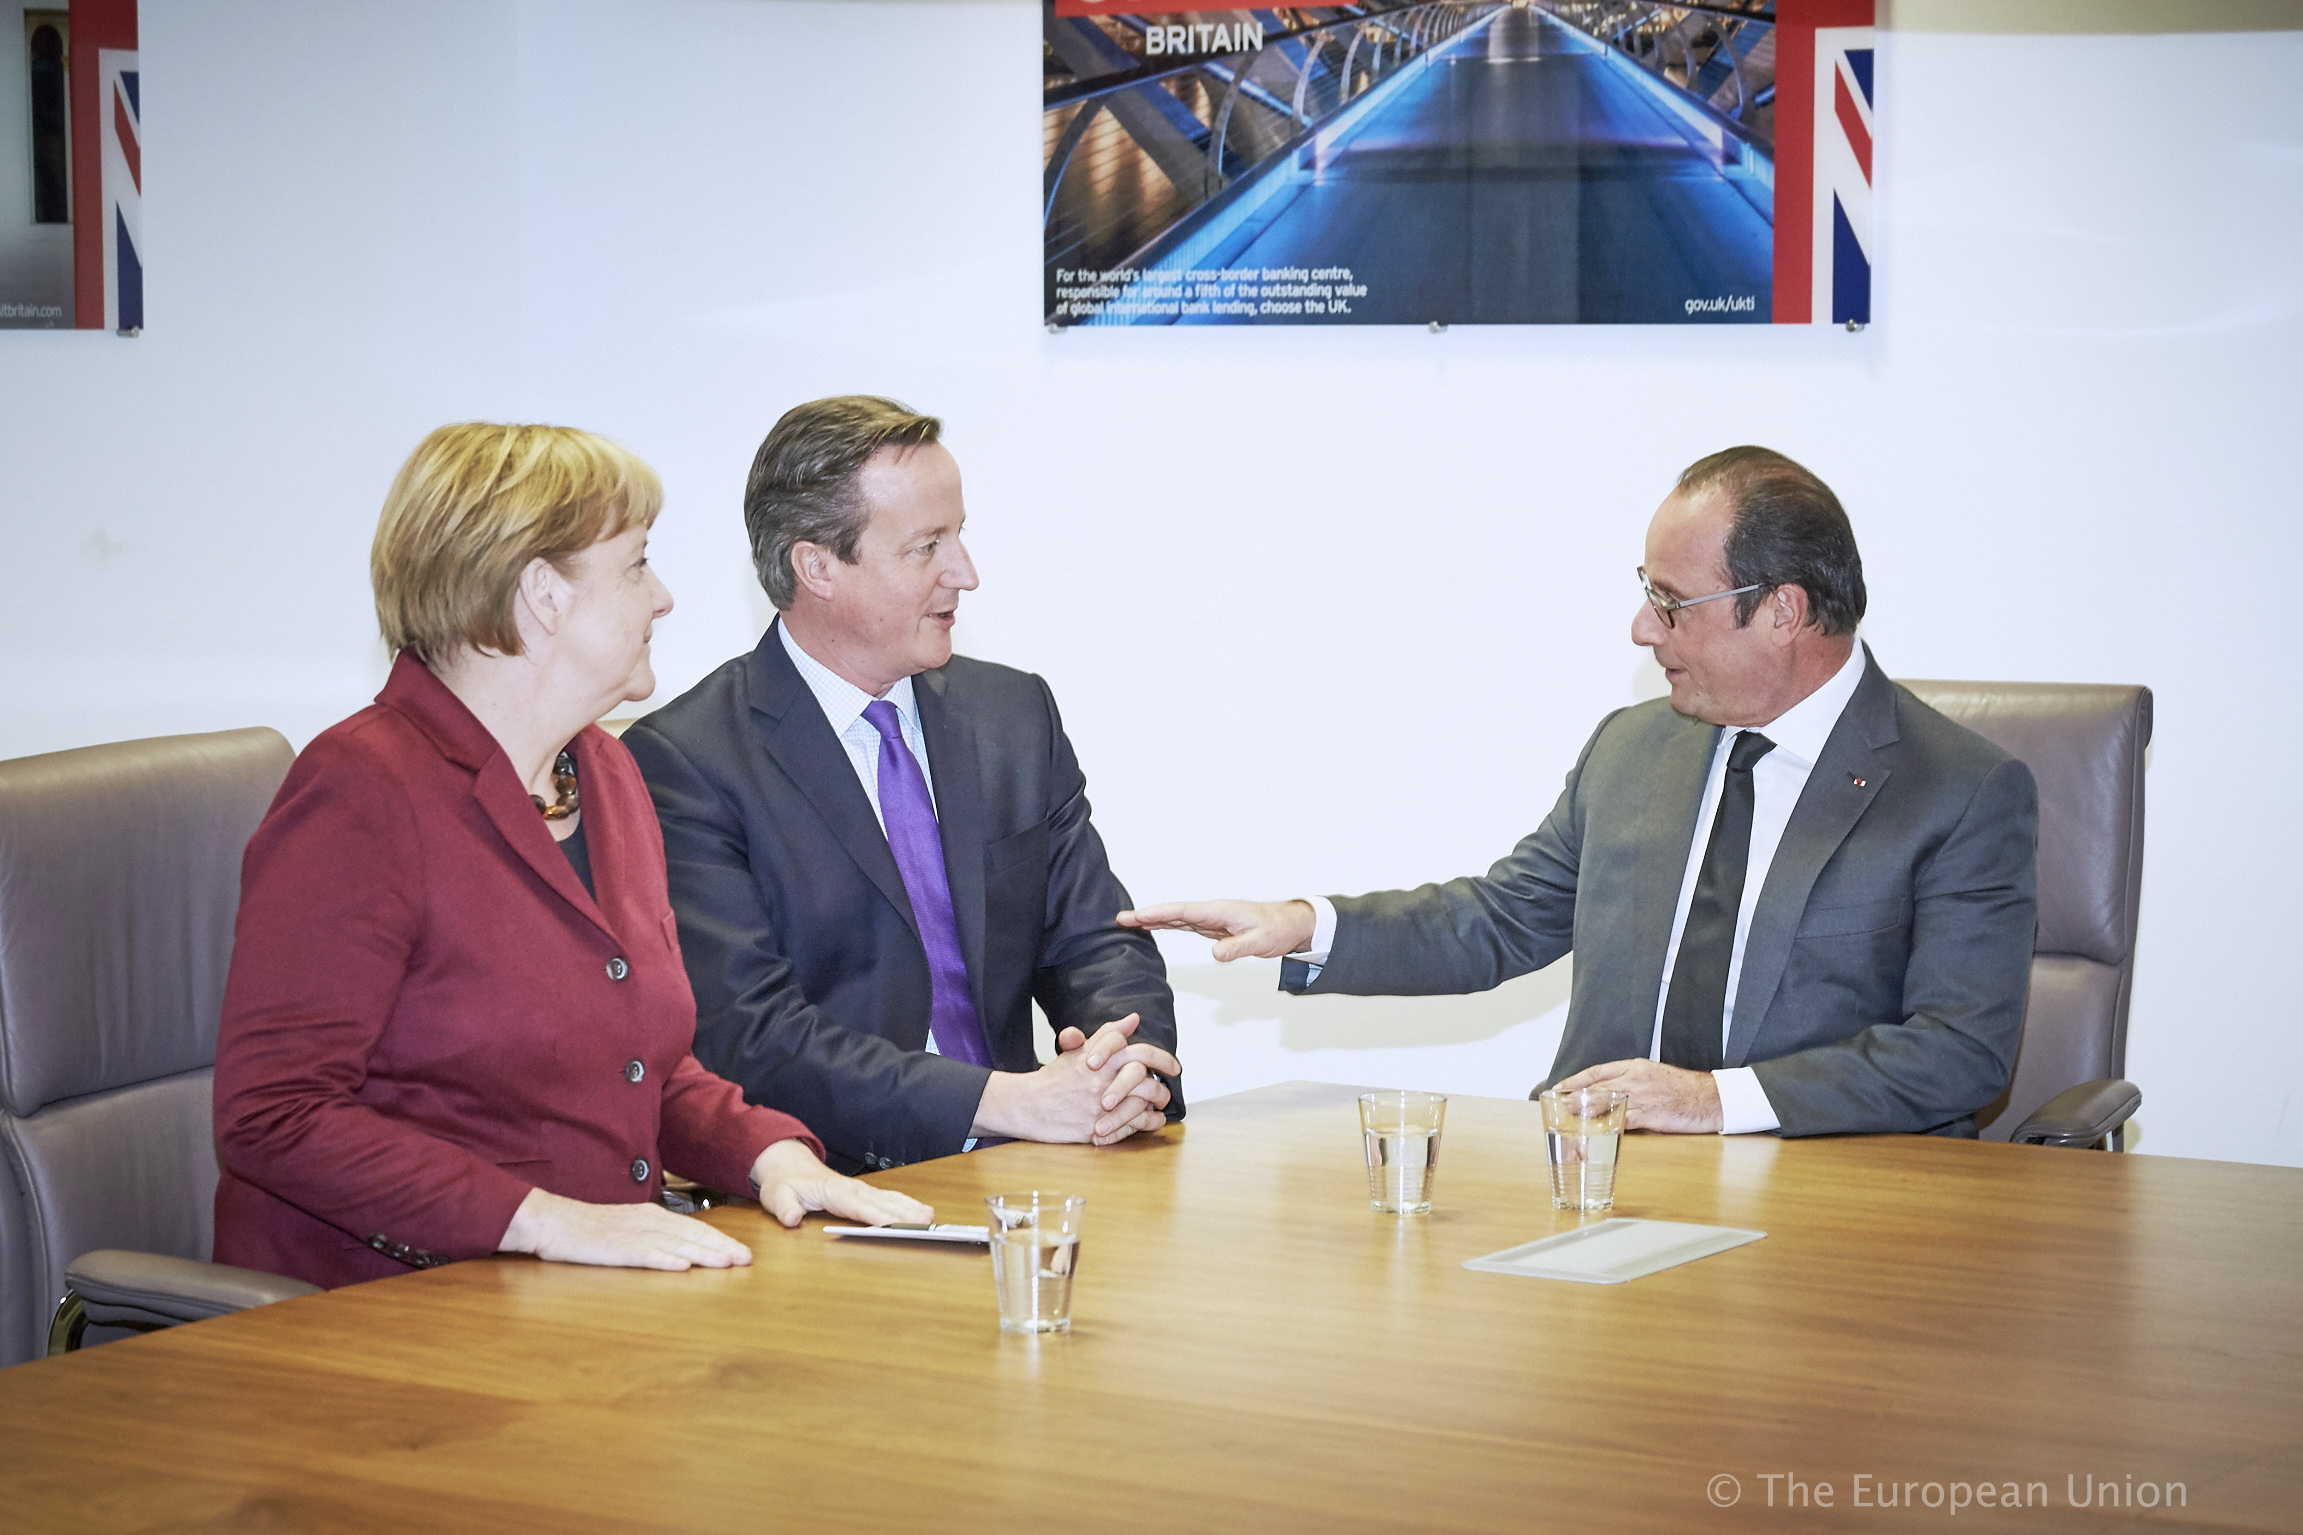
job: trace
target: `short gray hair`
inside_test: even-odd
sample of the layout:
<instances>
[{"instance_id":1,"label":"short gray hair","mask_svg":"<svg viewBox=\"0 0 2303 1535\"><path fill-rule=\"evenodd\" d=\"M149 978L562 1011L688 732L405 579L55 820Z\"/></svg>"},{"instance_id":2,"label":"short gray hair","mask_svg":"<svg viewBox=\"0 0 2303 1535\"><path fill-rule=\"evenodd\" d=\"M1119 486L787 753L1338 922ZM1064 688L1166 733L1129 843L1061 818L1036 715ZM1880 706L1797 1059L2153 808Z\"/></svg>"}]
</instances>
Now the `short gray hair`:
<instances>
[{"instance_id":1,"label":"short gray hair","mask_svg":"<svg viewBox=\"0 0 2303 1535\"><path fill-rule=\"evenodd\" d=\"M939 441L942 422L885 397L851 395L821 399L795 407L782 416L759 447L746 484L744 510L757 578L778 611L788 610L797 598L797 586L791 562L792 550L803 541L829 549L844 563L855 564L869 510L857 484L865 463L882 448L905 450Z\"/></svg>"}]
</instances>

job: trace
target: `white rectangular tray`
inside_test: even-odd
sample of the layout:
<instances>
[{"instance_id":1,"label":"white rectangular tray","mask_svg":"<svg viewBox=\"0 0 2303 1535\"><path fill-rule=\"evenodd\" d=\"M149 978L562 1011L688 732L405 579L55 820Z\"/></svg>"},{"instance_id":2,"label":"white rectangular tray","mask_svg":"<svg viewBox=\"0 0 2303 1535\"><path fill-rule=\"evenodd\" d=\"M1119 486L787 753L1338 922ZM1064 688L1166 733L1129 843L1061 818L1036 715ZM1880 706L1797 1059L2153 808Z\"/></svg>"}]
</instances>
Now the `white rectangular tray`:
<instances>
[{"instance_id":1,"label":"white rectangular tray","mask_svg":"<svg viewBox=\"0 0 2303 1535\"><path fill-rule=\"evenodd\" d=\"M1603 1284L1621 1283L1765 1238L1763 1231L1621 1217L1610 1219L1465 1262L1463 1266L1471 1270Z\"/></svg>"}]
</instances>

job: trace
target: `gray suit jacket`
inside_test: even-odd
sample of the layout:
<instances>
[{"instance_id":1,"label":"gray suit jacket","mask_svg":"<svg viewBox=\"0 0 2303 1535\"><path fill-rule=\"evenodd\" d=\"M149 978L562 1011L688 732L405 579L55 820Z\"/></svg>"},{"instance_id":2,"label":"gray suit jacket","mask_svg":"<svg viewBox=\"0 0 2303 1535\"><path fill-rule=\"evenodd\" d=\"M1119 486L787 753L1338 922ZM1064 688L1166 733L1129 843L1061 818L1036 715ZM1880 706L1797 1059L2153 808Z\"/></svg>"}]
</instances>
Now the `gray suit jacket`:
<instances>
[{"instance_id":1,"label":"gray suit jacket","mask_svg":"<svg viewBox=\"0 0 2303 1535\"><path fill-rule=\"evenodd\" d=\"M2026 766L1888 680L1866 650L1866 671L1809 778L1769 869L1748 934L1724 1065L1753 1067L1788 1136L1864 1130L1975 1134L1975 1114L2005 1089L2020 1037L2034 940L2037 790ZM1408 995L1476 992L1576 953L1570 1011L1551 1081L1604 1061L1646 1056L1651 1049L1663 964L1718 728L1680 715L1661 699L1610 714L1588 743L1550 817L1483 877L1338 900L1334 945L1315 982L1299 961L1285 965L1281 984L1291 991Z\"/></svg>"}]
</instances>

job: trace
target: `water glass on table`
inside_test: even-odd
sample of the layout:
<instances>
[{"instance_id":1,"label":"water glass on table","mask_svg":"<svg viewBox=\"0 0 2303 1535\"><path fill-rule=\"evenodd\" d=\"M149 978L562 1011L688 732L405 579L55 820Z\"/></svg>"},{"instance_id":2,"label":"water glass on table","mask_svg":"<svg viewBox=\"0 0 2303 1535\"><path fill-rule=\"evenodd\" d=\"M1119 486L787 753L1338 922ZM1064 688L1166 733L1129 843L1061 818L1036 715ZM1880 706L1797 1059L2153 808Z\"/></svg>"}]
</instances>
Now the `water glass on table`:
<instances>
[{"instance_id":1,"label":"water glass on table","mask_svg":"<svg viewBox=\"0 0 2303 1535\"><path fill-rule=\"evenodd\" d=\"M1365 1147L1371 1206L1378 1213L1417 1215L1429 1213L1447 1099L1443 1096L1409 1091L1363 1093L1358 1100Z\"/></svg>"},{"instance_id":2,"label":"water glass on table","mask_svg":"<svg viewBox=\"0 0 2303 1535\"><path fill-rule=\"evenodd\" d=\"M1077 1270L1085 1197L1036 1190L988 1197L991 1256L1001 1331L1029 1334L1070 1331L1073 1283Z\"/></svg>"},{"instance_id":3,"label":"water glass on table","mask_svg":"<svg viewBox=\"0 0 2303 1535\"><path fill-rule=\"evenodd\" d=\"M1606 1088L1586 1088L1572 1091L1550 1090L1541 1095L1554 1208L1593 1212L1613 1209L1616 1165L1630 1094Z\"/></svg>"}]
</instances>

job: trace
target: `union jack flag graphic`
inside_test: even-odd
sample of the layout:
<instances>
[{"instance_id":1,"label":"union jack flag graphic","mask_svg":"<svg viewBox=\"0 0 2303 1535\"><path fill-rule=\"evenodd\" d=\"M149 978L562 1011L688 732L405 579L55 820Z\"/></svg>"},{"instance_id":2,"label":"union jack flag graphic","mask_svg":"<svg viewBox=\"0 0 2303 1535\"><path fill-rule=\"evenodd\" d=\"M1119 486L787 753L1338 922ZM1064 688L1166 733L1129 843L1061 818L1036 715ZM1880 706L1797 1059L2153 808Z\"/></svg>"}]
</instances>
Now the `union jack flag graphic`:
<instances>
[{"instance_id":1,"label":"union jack flag graphic","mask_svg":"<svg viewBox=\"0 0 2303 1535\"><path fill-rule=\"evenodd\" d=\"M142 136L136 0L71 0L70 116L74 327L140 333L145 323L144 254L141 225Z\"/></svg>"},{"instance_id":2,"label":"union jack flag graphic","mask_svg":"<svg viewBox=\"0 0 2303 1535\"><path fill-rule=\"evenodd\" d=\"M144 323L141 199L140 75L136 51L105 49L100 52L99 65L102 91L101 188L103 215L104 324L108 329L140 332Z\"/></svg>"},{"instance_id":3,"label":"union jack flag graphic","mask_svg":"<svg viewBox=\"0 0 2303 1535\"><path fill-rule=\"evenodd\" d=\"M1872 204L1874 145L1874 0L1780 0L1779 11L1774 317L1777 323L1869 324L1873 257Z\"/></svg>"}]
</instances>

